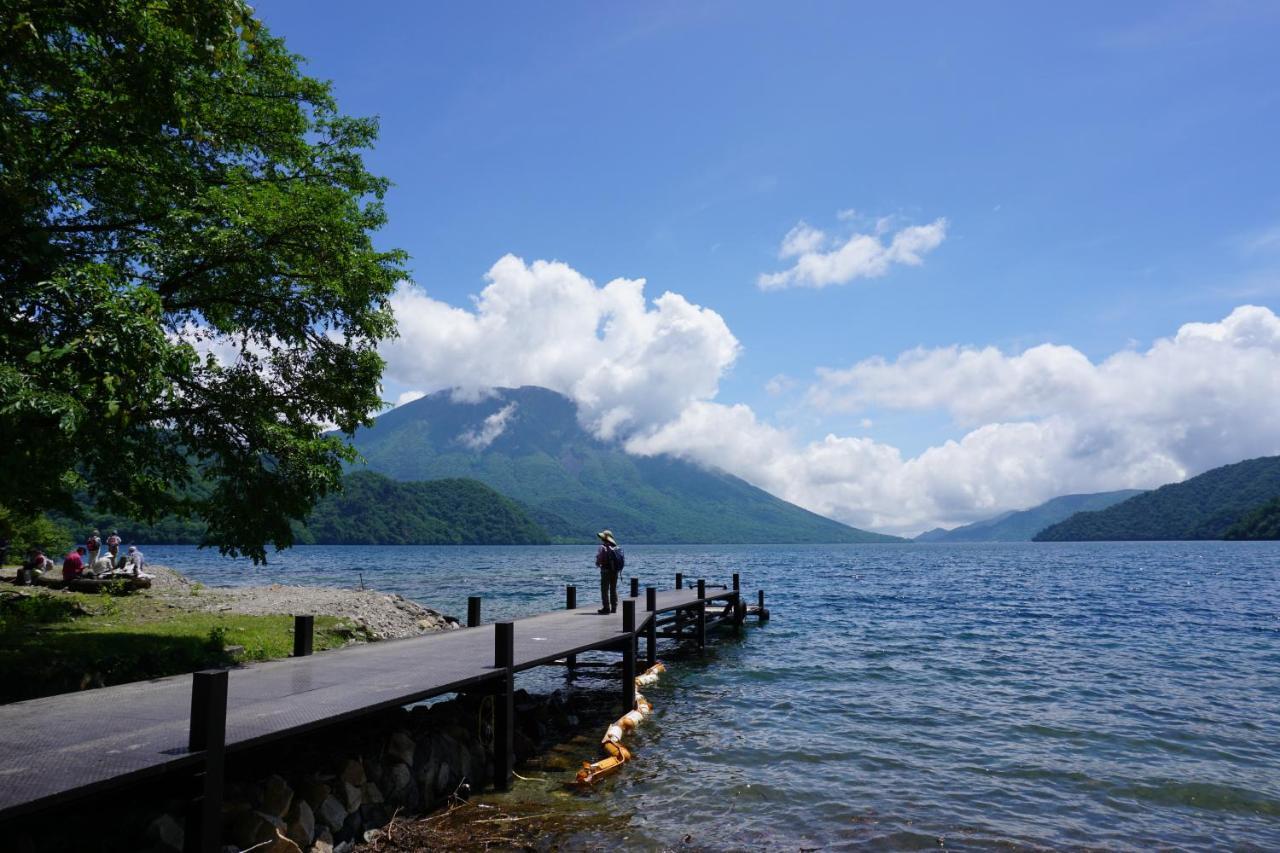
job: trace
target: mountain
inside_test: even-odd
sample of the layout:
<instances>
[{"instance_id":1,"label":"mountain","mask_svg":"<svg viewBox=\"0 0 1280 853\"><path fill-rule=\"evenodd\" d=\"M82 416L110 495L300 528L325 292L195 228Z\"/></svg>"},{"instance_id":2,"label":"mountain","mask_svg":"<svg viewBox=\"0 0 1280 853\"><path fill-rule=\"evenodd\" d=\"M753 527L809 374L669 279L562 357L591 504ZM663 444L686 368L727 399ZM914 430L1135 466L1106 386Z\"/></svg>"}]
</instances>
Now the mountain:
<instances>
[{"instance_id":1,"label":"mountain","mask_svg":"<svg viewBox=\"0 0 1280 853\"><path fill-rule=\"evenodd\" d=\"M476 480L445 479L422 482L398 482L366 470L347 475L342 493L328 496L317 504L305 527L296 531L298 544L360 544L383 545L443 544L549 544L550 537L519 505Z\"/></svg>"},{"instance_id":2,"label":"mountain","mask_svg":"<svg viewBox=\"0 0 1280 853\"><path fill-rule=\"evenodd\" d=\"M1265 457L1216 468L1180 483L1166 485L1100 511L1079 513L1042 531L1034 538L1039 541L1220 539L1238 521L1280 494L1280 457Z\"/></svg>"},{"instance_id":3,"label":"mountain","mask_svg":"<svg viewBox=\"0 0 1280 853\"><path fill-rule=\"evenodd\" d=\"M916 537L916 541L951 542L1006 541L1031 541L1038 532L1081 511L1103 509L1140 494L1142 490L1120 490L1109 492L1060 496L1027 510L1006 512L992 518L949 530L936 529Z\"/></svg>"},{"instance_id":4,"label":"mountain","mask_svg":"<svg viewBox=\"0 0 1280 853\"><path fill-rule=\"evenodd\" d=\"M849 527L788 503L725 472L706 469L670 456L641 457L625 453L619 445L597 439L578 424L576 406L567 398L541 387L495 389L481 401L458 401L448 392L433 394L383 414L371 428L359 430L353 439L369 470L400 480L467 478L478 480L527 507L532 518L558 541L592 541L600 528L611 528L624 545L628 542L705 543L804 543L885 542L902 540Z\"/></svg>"},{"instance_id":5,"label":"mountain","mask_svg":"<svg viewBox=\"0 0 1280 853\"><path fill-rule=\"evenodd\" d=\"M1280 497L1277 497L1249 513L1229 528L1224 535L1224 539L1249 540L1273 540L1280 539Z\"/></svg>"},{"instance_id":6,"label":"mountain","mask_svg":"<svg viewBox=\"0 0 1280 853\"><path fill-rule=\"evenodd\" d=\"M551 538L519 505L476 480L448 479L425 482L398 482L368 471L356 471L345 476L342 493L331 494L318 501L305 525L293 525L296 544L428 545L437 544L548 544ZM124 518L94 513L85 505L85 523L58 516L57 521L73 530L118 530L126 543L200 544L206 528L202 520L168 517L149 525Z\"/></svg>"}]
</instances>

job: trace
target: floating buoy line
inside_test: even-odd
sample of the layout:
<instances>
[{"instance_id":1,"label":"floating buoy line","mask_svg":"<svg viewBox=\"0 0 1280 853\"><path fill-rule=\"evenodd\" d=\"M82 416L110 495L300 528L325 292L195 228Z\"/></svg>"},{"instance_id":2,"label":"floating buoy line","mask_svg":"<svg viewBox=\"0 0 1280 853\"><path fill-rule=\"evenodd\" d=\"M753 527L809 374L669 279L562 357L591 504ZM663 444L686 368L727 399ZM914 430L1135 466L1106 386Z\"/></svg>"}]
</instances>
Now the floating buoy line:
<instances>
[{"instance_id":1,"label":"floating buoy line","mask_svg":"<svg viewBox=\"0 0 1280 853\"><path fill-rule=\"evenodd\" d=\"M632 753L621 742L627 733L634 731L653 710L650 702L637 690L635 698L635 707L609 726L601 742L607 756L594 762L585 761L575 780L578 785L588 786L617 770L632 759ZM659 661L635 678L636 688L652 686L658 682L660 674L666 671L665 665Z\"/></svg>"}]
</instances>

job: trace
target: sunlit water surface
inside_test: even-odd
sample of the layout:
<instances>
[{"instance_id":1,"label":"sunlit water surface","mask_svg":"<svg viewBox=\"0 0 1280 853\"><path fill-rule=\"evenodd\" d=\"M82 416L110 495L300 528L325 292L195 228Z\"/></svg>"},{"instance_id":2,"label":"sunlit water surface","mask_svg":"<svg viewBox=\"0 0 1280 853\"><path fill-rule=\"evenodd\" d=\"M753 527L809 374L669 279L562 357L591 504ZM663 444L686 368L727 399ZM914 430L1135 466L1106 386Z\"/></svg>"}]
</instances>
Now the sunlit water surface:
<instances>
[{"instance_id":1,"label":"sunlit water surface","mask_svg":"<svg viewBox=\"0 0 1280 853\"><path fill-rule=\"evenodd\" d=\"M632 546L627 568L645 583L670 586L677 571L723 583L737 570L747 591L766 588L772 621L717 638L702 658L684 657L649 695L658 710L634 740L639 760L591 794L610 809L630 814L636 836L657 844L723 847L860 847L892 849L951 847L1280 848L1280 543L1188 543L815 546ZM565 583L577 583L584 603L595 600L594 550L589 547L302 547L258 568L189 547L152 547L147 556L212 585L280 583L355 586L400 593L451 614L464 615L467 595L483 594L485 621L529 615L562 606ZM557 685L559 676L547 671L525 678L531 689Z\"/></svg>"}]
</instances>

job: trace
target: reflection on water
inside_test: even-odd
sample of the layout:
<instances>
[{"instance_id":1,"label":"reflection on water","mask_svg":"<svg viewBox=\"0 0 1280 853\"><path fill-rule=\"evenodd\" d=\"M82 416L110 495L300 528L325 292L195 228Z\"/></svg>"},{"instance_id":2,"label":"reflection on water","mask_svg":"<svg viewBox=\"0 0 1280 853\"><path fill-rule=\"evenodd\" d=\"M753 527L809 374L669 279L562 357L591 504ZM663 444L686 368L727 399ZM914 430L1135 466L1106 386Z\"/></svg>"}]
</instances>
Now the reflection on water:
<instances>
[{"instance_id":1,"label":"reflection on water","mask_svg":"<svg viewBox=\"0 0 1280 853\"><path fill-rule=\"evenodd\" d=\"M1208 542L869 546L632 546L627 568L646 584L670 586L676 571L722 583L739 570L746 590L767 589L773 621L720 639L702 656L683 654L651 696L657 711L635 739L639 760L589 795L612 812L628 814L638 836L666 845L745 846L991 847L1012 845L1201 848L1280 847L1280 543ZM585 605L597 589L592 547L306 547L259 568L189 548L152 546L148 559L179 568L208 584L289 583L358 586L400 593L455 615L465 615L467 595L482 594L486 622L563 606L563 585L576 582ZM530 690L561 685L560 674L548 670L525 678Z\"/></svg>"}]
</instances>

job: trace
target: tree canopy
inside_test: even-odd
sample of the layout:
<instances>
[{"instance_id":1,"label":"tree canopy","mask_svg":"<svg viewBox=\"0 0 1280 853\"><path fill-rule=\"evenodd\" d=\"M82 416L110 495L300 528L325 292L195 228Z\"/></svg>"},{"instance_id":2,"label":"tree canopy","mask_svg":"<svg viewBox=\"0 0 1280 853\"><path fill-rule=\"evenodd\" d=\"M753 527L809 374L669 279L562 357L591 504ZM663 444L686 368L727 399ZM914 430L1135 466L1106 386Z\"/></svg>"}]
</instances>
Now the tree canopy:
<instances>
[{"instance_id":1,"label":"tree canopy","mask_svg":"<svg viewBox=\"0 0 1280 853\"><path fill-rule=\"evenodd\" d=\"M328 427L350 434L380 407L378 342L395 332L388 297L403 274L403 252L375 248L370 234L383 225L386 181L367 172L360 153L376 140L376 121L340 115L328 84L300 73L299 60L237 0L3 0L0 63L6 94L0 106L0 476L7 485L3 501L16 513L72 509L78 493L103 510L151 520L172 513L206 520L206 543L262 560L267 544L290 544L290 520L305 517L316 500L335 486L354 450Z\"/></svg>"}]
</instances>

